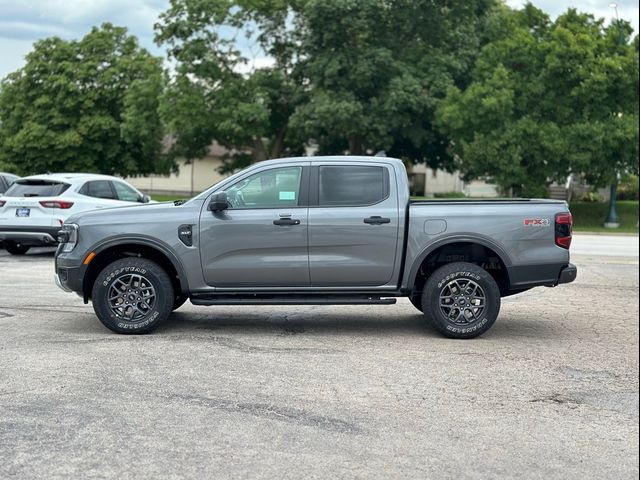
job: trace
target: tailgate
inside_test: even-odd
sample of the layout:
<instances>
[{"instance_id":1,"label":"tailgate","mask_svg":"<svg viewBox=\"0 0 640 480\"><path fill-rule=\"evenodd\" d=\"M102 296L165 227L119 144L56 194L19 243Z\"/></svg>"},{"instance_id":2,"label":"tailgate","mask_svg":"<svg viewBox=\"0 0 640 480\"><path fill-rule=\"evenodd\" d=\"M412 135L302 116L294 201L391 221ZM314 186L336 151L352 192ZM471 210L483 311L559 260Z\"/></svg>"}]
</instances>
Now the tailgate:
<instances>
[{"instance_id":1,"label":"tailgate","mask_svg":"<svg viewBox=\"0 0 640 480\"><path fill-rule=\"evenodd\" d=\"M56 201L61 194L68 189L70 185L61 181L31 178L17 180L6 192L0 203L0 228L7 229L7 227L20 227L59 226L59 222L54 217L54 209L50 207L52 201Z\"/></svg>"},{"instance_id":2,"label":"tailgate","mask_svg":"<svg viewBox=\"0 0 640 480\"><path fill-rule=\"evenodd\" d=\"M14 226L21 227L48 226L52 226L53 219L53 209L43 207L40 203L38 198L10 198L5 197L1 200L5 202L4 206L0 208L0 227Z\"/></svg>"}]
</instances>

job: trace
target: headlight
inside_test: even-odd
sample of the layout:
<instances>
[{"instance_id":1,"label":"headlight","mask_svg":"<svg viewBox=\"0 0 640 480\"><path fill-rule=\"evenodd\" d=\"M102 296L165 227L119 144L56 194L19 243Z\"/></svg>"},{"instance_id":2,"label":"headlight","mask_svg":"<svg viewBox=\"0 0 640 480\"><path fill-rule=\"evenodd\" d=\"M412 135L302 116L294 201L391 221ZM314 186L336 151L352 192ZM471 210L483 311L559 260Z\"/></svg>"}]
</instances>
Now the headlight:
<instances>
[{"instance_id":1,"label":"headlight","mask_svg":"<svg viewBox=\"0 0 640 480\"><path fill-rule=\"evenodd\" d=\"M78 225L74 224L64 224L62 228L58 234L58 241L62 246L61 252L66 253L71 252L77 244L78 240Z\"/></svg>"}]
</instances>

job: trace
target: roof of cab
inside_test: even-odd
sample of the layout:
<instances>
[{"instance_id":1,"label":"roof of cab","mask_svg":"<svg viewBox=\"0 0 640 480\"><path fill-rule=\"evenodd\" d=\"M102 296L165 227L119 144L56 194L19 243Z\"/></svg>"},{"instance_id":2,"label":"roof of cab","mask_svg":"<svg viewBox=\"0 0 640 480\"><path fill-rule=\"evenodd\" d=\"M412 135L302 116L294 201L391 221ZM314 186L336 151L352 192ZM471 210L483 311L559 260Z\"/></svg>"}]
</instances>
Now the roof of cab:
<instances>
[{"instance_id":1,"label":"roof of cab","mask_svg":"<svg viewBox=\"0 0 640 480\"><path fill-rule=\"evenodd\" d=\"M320 161L325 162L397 162L402 163L402 161L396 158L380 156L366 156L344 155L333 155L329 156L315 156L293 157L275 159L262 161L252 165L268 165L300 161L315 162Z\"/></svg>"}]
</instances>

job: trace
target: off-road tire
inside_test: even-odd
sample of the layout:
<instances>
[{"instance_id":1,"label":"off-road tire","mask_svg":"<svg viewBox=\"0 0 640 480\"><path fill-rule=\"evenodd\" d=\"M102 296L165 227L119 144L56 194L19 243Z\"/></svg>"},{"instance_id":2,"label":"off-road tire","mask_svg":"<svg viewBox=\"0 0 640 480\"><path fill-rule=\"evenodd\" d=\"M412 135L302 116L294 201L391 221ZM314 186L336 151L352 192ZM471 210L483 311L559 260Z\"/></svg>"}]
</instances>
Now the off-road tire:
<instances>
[{"instance_id":1,"label":"off-road tire","mask_svg":"<svg viewBox=\"0 0 640 480\"><path fill-rule=\"evenodd\" d=\"M10 254L15 255L24 255L29 251L31 247L29 246L14 242L15 241L4 241L4 247Z\"/></svg>"},{"instance_id":2,"label":"off-road tire","mask_svg":"<svg viewBox=\"0 0 640 480\"><path fill-rule=\"evenodd\" d=\"M456 262L441 267L430 276L423 290L422 303L425 315L439 332L446 337L458 339L468 339L477 337L483 334L493 325L500 311L500 290L494 278L485 270L474 264L463 262ZM471 289L480 296L468 293ZM483 308L477 307L482 303Z\"/></svg>"},{"instance_id":3,"label":"off-road tire","mask_svg":"<svg viewBox=\"0 0 640 480\"><path fill-rule=\"evenodd\" d=\"M175 297L173 286L168 274L156 263L147 259L130 257L118 260L110 264L99 273L92 288L92 301L95 312L101 322L112 331L123 334L140 334L152 332L163 321L169 316L173 308ZM150 299L151 291L155 297Z\"/></svg>"}]
</instances>

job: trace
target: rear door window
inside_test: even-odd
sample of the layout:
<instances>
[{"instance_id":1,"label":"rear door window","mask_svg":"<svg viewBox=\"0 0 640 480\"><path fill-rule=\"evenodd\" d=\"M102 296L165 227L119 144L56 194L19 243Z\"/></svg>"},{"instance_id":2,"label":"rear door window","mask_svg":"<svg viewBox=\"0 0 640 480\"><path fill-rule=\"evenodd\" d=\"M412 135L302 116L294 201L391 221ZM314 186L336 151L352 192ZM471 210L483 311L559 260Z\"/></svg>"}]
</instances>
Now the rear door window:
<instances>
[{"instance_id":1,"label":"rear door window","mask_svg":"<svg viewBox=\"0 0 640 480\"><path fill-rule=\"evenodd\" d=\"M79 193L88 196L96 198L107 199L116 199L115 193L111 185L111 182L103 180L98 180L94 181L89 181L80 189Z\"/></svg>"},{"instance_id":2,"label":"rear door window","mask_svg":"<svg viewBox=\"0 0 640 480\"><path fill-rule=\"evenodd\" d=\"M3 195L13 197L54 197L60 195L69 188L69 184L62 182L43 180L16 180Z\"/></svg>"},{"instance_id":3,"label":"rear door window","mask_svg":"<svg viewBox=\"0 0 640 480\"><path fill-rule=\"evenodd\" d=\"M320 166L319 171L319 206L364 206L377 204L389 196L389 176L386 168L373 166Z\"/></svg>"}]
</instances>

